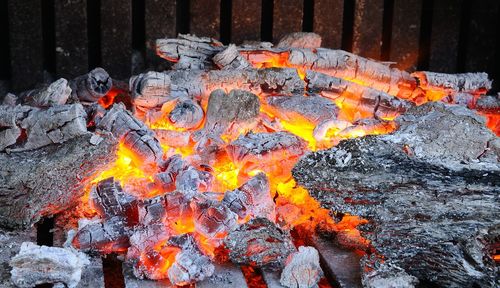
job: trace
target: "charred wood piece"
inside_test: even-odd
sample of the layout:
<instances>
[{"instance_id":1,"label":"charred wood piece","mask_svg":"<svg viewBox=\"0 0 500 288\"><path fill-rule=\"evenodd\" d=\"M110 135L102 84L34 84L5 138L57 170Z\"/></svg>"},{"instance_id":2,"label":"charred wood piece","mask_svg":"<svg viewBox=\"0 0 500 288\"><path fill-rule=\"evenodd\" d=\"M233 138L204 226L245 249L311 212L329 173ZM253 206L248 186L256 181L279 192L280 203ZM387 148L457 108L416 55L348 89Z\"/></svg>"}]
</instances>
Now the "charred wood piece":
<instances>
[{"instance_id":1,"label":"charred wood piece","mask_svg":"<svg viewBox=\"0 0 500 288\"><path fill-rule=\"evenodd\" d=\"M204 112L202 108L194 101L190 99L186 99L179 102L175 105L174 109L170 112L168 117L171 123L177 128L189 130L193 129L198 128L203 120Z\"/></svg>"},{"instance_id":2,"label":"charred wood piece","mask_svg":"<svg viewBox=\"0 0 500 288\"><path fill-rule=\"evenodd\" d=\"M311 71L306 71L306 77L307 87L310 92L318 93L322 96L330 99L344 108L349 108L362 114L360 117L374 117L384 119L392 119L398 116L414 105L411 102L396 98L384 92L355 83L325 74Z\"/></svg>"},{"instance_id":3,"label":"charred wood piece","mask_svg":"<svg viewBox=\"0 0 500 288\"><path fill-rule=\"evenodd\" d=\"M221 90L216 90L209 95L205 124L202 130L196 131L193 135L194 140L198 142L198 147L204 147L213 144L220 145L224 144L220 136L229 130L236 129L240 125L250 123L256 119L260 112L260 103L257 96L249 92L242 90L233 90L227 95Z\"/></svg>"},{"instance_id":4,"label":"charred wood piece","mask_svg":"<svg viewBox=\"0 0 500 288\"><path fill-rule=\"evenodd\" d=\"M285 49L290 48L304 48L313 49L320 48L322 40L321 36L315 33L309 32L293 32L295 33L290 33L282 37L276 46L276 48L281 48Z\"/></svg>"},{"instance_id":5,"label":"charred wood piece","mask_svg":"<svg viewBox=\"0 0 500 288\"><path fill-rule=\"evenodd\" d=\"M111 132L118 140L123 141L124 145L137 156L137 165L150 165L154 164L162 158L163 151L158 140L155 137L154 133L146 125L135 118L129 111L125 110L124 106L120 104L114 104L112 108L106 113L98 123L96 127L100 130Z\"/></svg>"},{"instance_id":6,"label":"charred wood piece","mask_svg":"<svg viewBox=\"0 0 500 288\"><path fill-rule=\"evenodd\" d=\"M51 107L44 110L33 107L25 106L0 106L0 135L5 137L0 139L0 151L17 152L36 149L52 144L56 144L63 143L71 139L88 133L86 126L86 114L83 108L80 104L74 104Z\"/></svg>"},{"instance_id":7,"label":"charred wood piece","mask_svg":"<svg viewBox=\"0 0 500 288\"><path fill-rule=\"evenodd\" d=\"M259 169L266 170L268 165L273 165L277 163L284 165L288 162L293 162L299 157L305 153L307 149L305 142L299 137L287 132L259 133L250 133L242 135L237 139L226 146L226 150L231 160L242 167L246 167L250 170L255 169Z\"/></svg>"},{"instance_id":8,"label":"charred wood piece","mask_svg":"<svg viewBox=\"0 0 500 288\"><path fill-rule=\"evenodd\" d=\"M191 136L191 131L179 131L173 130L157 129L153 129L153 131L160 144L169 147L174 148L178 148L187 147L189 144Z\"/></svg>"},{"instance_id":9,"label":"charred wood piece","mask_svg":"<svg viewBox=\"0 0 500 288\"><path fill-rule=\"evenodd\" d=\"M441 91L447 94L465 93L478 94L484 94L491 89L492 81L488 79L488 73L472 73L452 74L438 73L426 71L419 71L412 73L412 76L418 79L420 87L425 90L437 91Z\"/></svg>"},{"instance_id":10,"label":"charred wood piece","mask_svg":"<svg viewBox=\"0 0 500 288\"><path fill-rule=\"evenodd\" d=\"M281 268L289 254L296 250L292 242L289 233L284 231L279 228L272 222L265 218L255 218L231 231L224 241L225 245L230 250L229 257L232 262L240 264L252 265L257 267L276 268Z\"/></svg>"},{"instance_id":11,"label":"charred wood piece","mask_svg":"<svg viewBox=\"0 0 500 288\"><path fill-rule=\"evenodd\" d=\"M197 37L193 35L185 34L179 34L178 39L160 39L156 40L156 52L158 56L172 62L178 62L183 57L191 58L203 62L208 59L210 60L217 53L223 49L223 44L215 39L206 37Z\"/></svg>"},{"instance_id":12,"label":"charred wood piece","mask_svg":"<svg viewBox=\"0 0 500 288\"><path fill-rule=\"evenodd\" d=\"M263 173L259 173L237 189L226 192L222 201L229 209L238 215L240 219L245 219L249 217L253 218L258 217L263 217L268 219L271 221L275 221L275 204L271 196L268 177Z\"/></svg>"},{"instance_id":13,"label":"charred wood piece","mask_svg":"<svg viewBox=\"0 0 500 288\"><path fill-rule=\"evenodd\" d=\"M153 108L161 105L171 99L170 96L171 83L170 78L167 74L160 72L155 72L151 71L146 73L130 77L129 85L133 101L135 105L148 108Z\"/></svg>"},{"instance_id":14,"label":"charred wood piece","mask_svg":"<svg viewBox=\"0 0 500 288\"><path fill-rule=\"evenodd\" d=\"M401 274L397 268L390 274L384 272L383 264L399 267L419 281L439 286L458 287L475 285L481 287L494 287L499 267L494 267L490 247L500 225L498 186L500 182L499 141L484 125L484 119L465 107L448 105L436 102L413 108L395 120L401 128L391 135L345 140L331 150L311 154L299 161L292 172L297 181L308 189L313 196L330 209L364 217L370 220L370 224L362 227L362 235L370 240L375 250L385 258L382 262L378 257L366 258L363 263L362 278L369 278L375 275L391 279Z\"/></svg>"},{"instance_id":15,"label":"charred wood piece","mask_svg":"<svg viewBox=\"0 0 500 288\"><path fill-rule=\"evenodd\" d=\"M114 181L113 177L101 181L94 186L91 191L90 197L93 204L92 207L97 210L98 214L104 219L108 219L117 216L127 219L128 226L132 226L138 223L138 210L137 205L138 199L132 195L124 192L119 182Z\"/></svg>"},{"instance_id":16,"label":"charred wood piece","mask_svg":"<svg viewBox=\"0 0 500 288\"><path fill-rule=\"evenodd\" d=\"M196 231L209 239L220 240L230 231L237 226L237 215L233 212L223 203L209 198L202 193L194 198L190 205L193 211L193 218Z\"/></svg>"},{"instance_id":17,"label":"charred wood piece","mask_svg":"<svg viewBox=\"0 0 500 288\"><path fill-rule=\"evenodd\" d=\"M130 245L129 238L131 232L127 227L127 220L128 219L116 216L104 221L80 220L78 231L72 241L72 245L78 249L87 252L97 252L103 254L107 254L115 252L126 252Z\"/></svg>"},{"instance_id":18,"label":"charred wood piece","mask_svg":"<svg viewBox=\"0 0 500 288\"><path fill-rule=\"evenodd\" d=\"M204 192L210 190L213 179L212 175L208 172L198 170L193 167L189 167L181 172L176 176L175 183L176 190L184 194L184 195L188 201L200 192Z\"/></svg>"},{"instance_id":19,"label":"charred wood piece","mask_svg":"<svg viewBox=\"0 0 500 288\"><path fill-rule=\"evenodd\" d=\"M141 225L135 227L134 230L129 239L130 241L130 246L127 251L127 255L126 256L127 262L133 262L138 259L140 259L141 253L148 251L152 249L159 243L165 242L172 236L172 232L166 227L164 223L148 222L141 222ZM136 274L141 274L138 270ZM137 268L141 266L138 264Z\"/></svg>"},{"instance_id":20,"label":"charred wood piece","mask_svg":"<svg viewBox=\"0 0 500 288\"><path fill-rule=\"evenodd\" d=\"M49 145L36 150L6 154L0 153L1 172L0 177L0 225L15 228L27 227L38 221L41 217L56 214L78 203L85 190L98 172L105 170L107 166L115 161L118 144L111 135L103 134L99 143L92 145L91 140L95 135L88 133L87 134L70 140L62 144Z\"/></svg>"},{"instance_id":21,"label":"charred wood piece","mask_svg":"<svg viewBox=\"0 0 500 288\"><path fill-rule=\"evenodd\" d=\"M181 250L175 257L175 261L169 269L168 272L168 279L175 285L187 285L204 279L211 276L214 272L215 267L207 256L203 255L197 246L192 236L188 234L182 235L170 238L168 242L170 245L179 247Z\"/></svg>"},{"instance_id":22,"label":"charred wood piece","mask_svg":"<svg viewBox=\"0 0 500 288\"><path fill-rule=\"evenodd\" d=\"M70 81L70 86L72 90L71 98L75 101L78 99L81 103L96 102L103 97L110 91L113 86L113 82L110 76L104 69L100 68L96 68L88 73L80 76Z\"/></svg>"},{"instance_id":23,"label":"charred wood piece","mask_svg":"<svg viewBox=\"0 0 500 288\"><path fill-rule=\"evenodd\" d=\"M35 287L36 285L48 283L55 284L63 284L67 287L73 288L77 286L81 278L83 268L91 263L85 254L75 251L77 250L55 247L39 246L31 242L24 242L21 246L19 253L11 259L10 264L13 268L11 272L11 281L18 287Z\"/></svg>"},{"instance_id":24,"label":"charred wood piece","mask_svg":"<svg viewBox=\"0 0 500 288\"><path fill-rule=\"evenodd\" d=\"M323 272L320 266L318 251L312 247L300 246L297 251L289 255L286 261L286 264L281 274L280 282L283 286L291 288L311 287L315 287L323 275Z\"/></svg>"},{"instance_id":25,"label":"charred wood piece","mask_svg":"<svg viewBox=\"0 0 500 288\"><path fill-rule=\"evenodd\" d=\"M234 44L230 44L227 48L220 52L216 54L213 58L213 62L221 69L243 69L251 67L250 63L241 55Z\"/></svg>"},{"instance_id":26,"label":"charred wood piece","mask_svg":"<svg viewBox=\"0 0 500 288\"><path fill-rule=\"evenodd\" d=\"M18 99L21 104L30 106L39 107L47 107L66 104L67 101L73 90L70 88L67 79L61 78L56 81L45 87L24 92L23 92L18 95Z\"/></svg>"}]
</instances>

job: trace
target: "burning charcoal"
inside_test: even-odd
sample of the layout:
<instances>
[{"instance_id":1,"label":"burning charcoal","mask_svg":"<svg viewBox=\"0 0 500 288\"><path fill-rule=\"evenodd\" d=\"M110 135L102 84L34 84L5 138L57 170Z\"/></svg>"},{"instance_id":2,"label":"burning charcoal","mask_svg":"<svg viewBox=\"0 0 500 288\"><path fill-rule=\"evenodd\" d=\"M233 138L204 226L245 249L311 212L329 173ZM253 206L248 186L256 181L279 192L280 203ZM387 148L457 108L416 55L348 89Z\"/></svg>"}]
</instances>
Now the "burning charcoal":
<instances>
[{"instance_id":1,"label":"burning charcoal","mask_svg":"<svg viewBox=\"0 0 500 288\"><path fill-rule=\"evenodd\" d=\"M277 268L282 267L287 256L295 250L289 233L282 230L266 218L255 218L231 231L224 241L225 245L230 250L229 257L235 263L249 265L254 265L258 267L262 267Z\"/></svg>"},{"instance_id":2,"label":"burning charcoal","mask_svg":"<svg viewBox=\"0 0 500 288\"><path fill-rule=\"evenodd\" d=\"M102 180L93 187L90 195L94 208L96 209L101 217L105 219L109 219L115 216L119 216L127 219L129 225L135 225L138 220L137 198L123 191L119 183L120 182L115 182L113 177Z\"/></svg>"},{"instance_id":3,"label":"burning charcoal","mask_svg":"<svg viewBox=\"0 0 500 288\"><path fill-rule=\"evenodd\" d=\"M145 250L141 251L139 258L133 268L133 273L137 278L141 279L146 278L156 280L160 280L168 278L168 270L175 261L175 256L181 252L179 248L170 246L166 244L167 240L161 240L152 247L147 246Z\"/></svg>"},{"instance_id":4,"label":"burning charcoal","mask_svg":"<svg viewBox=\"0 0 500 288\"><path fill-rule=\"evenodd\" d=\"M290 33L282 37L279 42L276 46L278 48L306 48L315 49L321 47L321 43L322 41L321 36L315 33L309 32L293 32L295 33Z\"/></svg>"},{"instance_id":5,"label":"burning charcoal","mask_svg":"<svg viewBox=\"0 0 500 288\"><path fill-rule=\"evenodd\" d=\"M194 224L197 232L210 239L219 239L225 236L225 234L237 226L237 215L233 212L225 205L217 200L210 199L206 196L202 194L195 197L191 203L191 207L193 210L193 214Z\"/></svg>"},{"instance_id":6,"label":"burning charcoal","mask_svg":"<svg viewBox=\"0 0 500 288\"><path fill-rule=\"evenodd\" d=\"M159 161L162 157L163 151L158 141L154 136L154 134L148 127L138 120L128 111L125 108L122 104L114 104L112 108L107 112L97 124L98 129L111 132L117 139L122 140L127 148L136 155L138 156L140 163L137 164L151 164Z\"/></svg>"},{"instance_id":7,"label":"burning charcoal","mask_svg":"<svg viewBox=\"0 0 500 288\"><path fill-rule=\"evenodd\" d=\"M7 151L16 152L35 149L51 144L58 143L63 143L71 139L88 133L86 126L86 114L81 104L73 104L71 105L63 105L51 107L45 110L27 106L0 106L0 130L8 130L8 132L4 132L6 139L1 139L0 144Z\"/></svg>"},{"instance_id":8,"label":"burning charcoal","mask_svg":"<svg viewBox=\"0 0 500 288\"><path fill-rule=\"evenodd\" d=\"M198 248L192 236L188 234L170 238L168 242L171 245L181 248L181 252L175 256L175 261L169 269L168 274L169 280L175 285L181 285L181 286L200 281L212 275L215 268L208 257L202 254Z\"/></svg>"},{"instance_id":9,"label":"burning charcoal","mask_svg":"<svg viewBox=\"0 0 500 288\"><path fill-rule=\"evenodd\" d=\"M339 114L339 109L335 103L322 97L314 96L273 96L267 97L267 101L274 113L277 117L291 123L300 123L300 121L307 121L315 125L316 127L313 132L315 139L319 141L324 138L329 129L342 130L352 125L349 122L337 119Z\"/></svg>"},{"instance_id":10,"label":"burning charcoal","mask_svg":"<svg viewBox=\"0 0 500 288\"><path fill-rule=\"evenodd\" d=\"M222 144L223 142L220 136L227 130L236 125L241 124L248 123L254 120L259 115L260 103L257 96L249 92L241 90L233 90L227 95L221 90L216 90L210 94L207 110L205 125L202 130L195 132L193 135L199 146L203 147L207 144L215 143L216 144Z\"/></svg>"},{"instance_id":11,"label":"burning charcoal","mask_svg":"<svg viewBox=\"0 0 500 288\"><path fill-rule=\"evenodd\" d=\"M83 268L91 263L85 254L78 252L73 249L69 249L56 247L39 246L31 242L24 242L21 246L19 253L11 259L10 264L13 268L11 272L11 281L18 287L34 287L39 284L50 283L56 284L60 283L72 288L77 286L81 278Z\"/></svg>"},{"instance_id":12,"label":"burning charcoal","mask_svg":"<svg viewBox=\"0 0 500 288\"><path fill-rule=\"evenodd\" d=\"M299 157L305 153L307 148L305 142L300 138L288 132L260 133L252 133L250 132L227 145L226 149L232 161L243 167L246 166L249 170L258 169L262 169L266 171L277 163L284 165Z\"/></svg>"},{"instance_id":13,"label":"burning charcoal","mask_svg":"<svg viewBox=\"0 0 500 288\"><path fill-rule=\"evenodd\" d=\"M437 91L444 92L443 96L460 92L464 92L474 94L484 94L491 89L492 81L488 79L488 73L474 73L452 74L439 73L424 71L418 71L411 74L419 81L419 86L425 90Z\"/></svg>"},{"instance_id":14,"label":"burning charcoal","mask_svg":"<svg viewBox=\"0 0 500 288\"><path fill-rule=\"evenodd\" d=\"M268 177L263 173L259 173L237 189L226 192L222 201L229 209L238 215L240 219L244 219L248 216L253 218L258 217L264 217L274 222L275 220L275 204L271 196Z\"/></svg>"},{"instance_id":15,"label":"burning charcoal","mask_svg":"<svg viewBox=\"0 0 500 288\"><path fill-rule=\"evenodd\" d=\"M184 194L177 191L176 191L165 194L166 212L166 221L173 230L185 232L186 227L193 227L193 214L190 202L186 199Z\"/></svg>"},{"instance_id":16,"label":"burning charcoal","mask_svg":"<svg viewBox=\"0 0 500 288\"><path fill-rule=\"evenodd\" d=\"M357 121L353 123L353 125L337 133L336 136L343 138L352 138L353 136L360 137L367 135L372 135L387 134L391 133L396 130L397 126L394 121L387 121L376 119L369 118L367 119L362 119Z\"/></svg>"},{"instance_id":17,"label":"burning charcoal","mask_svg":"<svg viewBox=\"0 0 500 288\"><path fill-rule=\"evenodd\" d=\"M210 190L212 179L212 175L209 173L204 171L200 171L192 167L189 167L178 174L176 178L175 183L176 189L184 194L187 199L190 199L195 196L198 192Z\"/></svg>"},{"instance_id":18,"label":"burning charcoal","mask_svg":"<svg viewBox=\"0 0 500 288\"><path fill-rule=\"evenodd\" d=\"M155 182L165 191L173 191L175 188L175 180L178 174L189 167L189 163L188 163L182 159L181 155L177 154L170 157L164 162L160 164L160 169L164 172L161 172L155 175Z\"/></svg>"},{"instance_id":19,"label":"burning charcoal","mask_svg":"<svg viewBox=\"0 0 500 288\"><path fill-rule=\"evenodd\" d=\"M213 58L214 63L221 69L244 69L250 67L250 63L244 58L240 55L235 45L231 43L226 49L216 54Z\"/></svg>"},{"instance_id":20,"label":"burning charcoal","mask_svg":"<svg viewBox=\"0 0 500 288\"><path fill-rule=\"evenodd\" d=\"M282 272L280 282L283 286L291 288L304 288L317 287L317 284L323 275L323 272L320 266L318 252L315 248L311 247L300 246L297 252L290 254L287 259L285 267Z\"/></svg>"},{"instance_id":21,"label":"burning charcoal","mask_svg":"<svg viewBox=\"0 0 500 288\"><path fill-rule=\"evenodd\" d=\"M96 102L108 93L111 89L113 85L113 82L108 73L104 69L100 68L96 68L85 75L82 75L70 81L70 86L72 90L72 99L78 99L82 102Z\"/></svg>"},{"instance_id":22,"label":"burning charcoal","mask_svg":"<svg viewBox=\"0 0 500 288\"><path fill-rule=\"evenodd\" d=\"M165 200L164 196L156 196L156 197L139 201L138 205L139 223L143 225L149 225L162 222L166 214L166 209Z\"/></svg>"},{"instance_id":23,"label":"burning charcoal","mask_svg":"<svg viewBox=\"0 0 500 288\"><path fill-rule=\"evenodd\" d=\"M79 223L79 229L72 242L73 246L84 251L95 251L104 254L115 252L125 252L130 245L129 242L129 232L127 229L127 220L120 217L114 217L103 222L91 221L86 221L82 223Z\"/></svg>"},{"instance_id":24,"label":"burning charcoal","mask_svg":"<svg viewBox=\"0 0 500 288\"><path fill-rule=\"evenodd\" d=\"M56 81L50 84L49 86L20 93L18 98L23 105L26 105L38 107L48 107L57 105L61 105L65 104L71 94L72 90L69 86L68 82L65 78L61 78Z\"/></svg>"},{"instance_id":25,"label":"burning charcoal","mask_svg":"<svg viewBox=\"0 0 500 288\"><path fill-rule=\"evenodd\" d=\"M127 261L133 261L140 258L142 252L149 250L156 246L157 244L165 241L169 239L172 235L172 231L167 228L164 223L150 223L146 223L137 227L136 228L130 237L130 246L127 252Z\"/></svg>"},{"instance_id":26,"label":"burning charcoal","mask_svg":"<svg viewBox=\"0 0 500 288\"><path fill-rule=\"evenodd\" d=\"M146 73L130 77L129 85L133 101L135 105L143 107L152 108L160 106L164 103L171 99L170 94L170 88L171 84L170 77L164 73L151 71Z\"/></svg>"},{"instance_id":27,"label":"burning charcoal","mask_svg":"<svg viewBox=\"0 0 500 288\"><path fill-rule=\"evenodd\" d=\"M169 117L170 122L176 127L186 129L188 130L197 128L201 123L203 119L204 114L203 110L197 103L190 99L186 99L177 103L174 109L170 112Z\"/></svg>"}]
</instances>

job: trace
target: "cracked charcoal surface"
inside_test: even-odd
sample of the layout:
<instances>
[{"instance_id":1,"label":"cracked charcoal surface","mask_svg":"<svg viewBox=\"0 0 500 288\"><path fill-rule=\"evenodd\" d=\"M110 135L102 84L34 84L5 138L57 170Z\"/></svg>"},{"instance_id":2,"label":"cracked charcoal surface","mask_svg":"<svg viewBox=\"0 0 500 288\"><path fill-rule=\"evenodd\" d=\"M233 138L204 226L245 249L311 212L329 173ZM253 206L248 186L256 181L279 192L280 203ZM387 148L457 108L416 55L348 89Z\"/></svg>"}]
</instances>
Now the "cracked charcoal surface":
<instances>
[{"instance_id":1,"label":"cracked charcoal surface","mask_svg":"<svg viewBox=\"0 0 500 288\"><path fill-rule=\"evenodd\" d=\"M434 103L416 107L396 120L402 127L392 135L344 140L335 148L310 154L300 160L292 171L295 179L326 207L333 210L363 216L371 221L368 225L361 227L363 235L372 241L374 248L385 257L385 261L422 282L443 286L462 287L493 287L499 283L495 276L498 271L491 259L491 244L498 241L500 226L500 178L499 151L497 147L498 138L484 127L484 120L471 111L461 107ZM375 269L374 273L362 275L364 279L373 278L386 279L397 275L385 272L378 258L364 260L363 265Z\"/></svg>"}]
</instances>

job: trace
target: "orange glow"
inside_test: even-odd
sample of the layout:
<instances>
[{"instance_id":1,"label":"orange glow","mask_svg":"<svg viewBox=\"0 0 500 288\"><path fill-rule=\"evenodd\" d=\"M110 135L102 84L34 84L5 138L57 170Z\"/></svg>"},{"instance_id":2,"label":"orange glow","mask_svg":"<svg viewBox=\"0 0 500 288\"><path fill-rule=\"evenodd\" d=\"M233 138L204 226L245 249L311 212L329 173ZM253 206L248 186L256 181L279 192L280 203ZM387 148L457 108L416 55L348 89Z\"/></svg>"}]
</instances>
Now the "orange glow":
<instances>
[{"instance_id":1,"label":"orange glow","mask_svg":"<svg viewBox=\"0 0 500 288\"><path fill-rule=\"evenodd\" d=\"M111 106L114 102L115 98L118 94L120 91L116 89L111 89L107 94L98 100L98 104L99 104L104 108L106 109Z\"/></svg>"}]
</instances>

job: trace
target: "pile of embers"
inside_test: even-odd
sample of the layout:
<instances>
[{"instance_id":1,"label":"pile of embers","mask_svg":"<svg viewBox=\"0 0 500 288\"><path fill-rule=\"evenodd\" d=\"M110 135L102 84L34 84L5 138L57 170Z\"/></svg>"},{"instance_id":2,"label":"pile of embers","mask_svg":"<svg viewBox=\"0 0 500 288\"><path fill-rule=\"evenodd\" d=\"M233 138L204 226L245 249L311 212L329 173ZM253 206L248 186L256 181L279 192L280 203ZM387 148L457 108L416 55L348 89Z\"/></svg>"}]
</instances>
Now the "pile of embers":
<instances>
[{"instance_id":1,"label":"pile of embers","mask_svg":"<svg viewBox=\"0 0 500 288\"><path fill-rule=\"evenodd\" d=\"M428 217L410 190L427 189L437 183L473 192L471 198L488 197L498 204L499 139L485 127L486 121L471 109L487 117L487 126L499 134L498 97L483 95L492 87L486 73L444 74L428 72L407 73L344 51L320 48L321 38L313 33L295 33L287 36L274 46L268 42L225 46L217 40L186 35L157 41L157 54L174 63L169 71L149 72L132 77L128 84L111 80L105 71L99 68L71 81L60 79L49 86L16 95L8 94L0 108L0 151L0 158L5 165L0 170L0 224L13 228L28 226L44 216L53 215L73 206L70 217L87 217L80 220L72 241L73 246L83 251L124 254L138 278L168 279L175 285L187 285L214 274L213 262L226 261L268 269L282 269L281 284L288 287L314 287L322 276L318 254L312 247L295 247L318 230L334 234L339 244L362 251L365 255L364 284L370 286L397 279L411 286L419 281L446 284L455 283L438 270L431 273L431 280L412 270L415 261L441 261L439 247L429 242L429 255L409 261L407 266L394 250L405 250L398 237L416 236L405 229L405 223L394 221L402 228L383 241L370 238L380 232L394 232L388 220L408 214L408 210L380 216L381 212L409 201L420 208L411 215L417 222ZM471 279L485 285L493 283L491 270L497 257L494 238L480 248L488 247L489 264L472 268L456 278L464 282ZM498 209L484 204L488 217L474 215L480 226L467 226L472 232L499 224ZM477 161L477 166L438 165L430 160ZM470 134L460 149L456 132L465 124L470 125L463 131ZM431 131L421 125L441 121L440 131ZM394 200L389 208L379 206L393 194L404 200ZM361 140L344 140L350 138L392 133L391 138L365 137ZM339 148L317 153L309 152L333 147L341 142ZM455 206L459 213L466 213L466 206ZM314 199L296 180L313 192ZM453 241L443 236L439 243ZM356 208L368 204L377 204L369 208ZM440 145L456 151L439 150ZM463 271L450 264L457 273ZM461 182L451 181L460 176Z\"/></svg>"}]
</instances>

